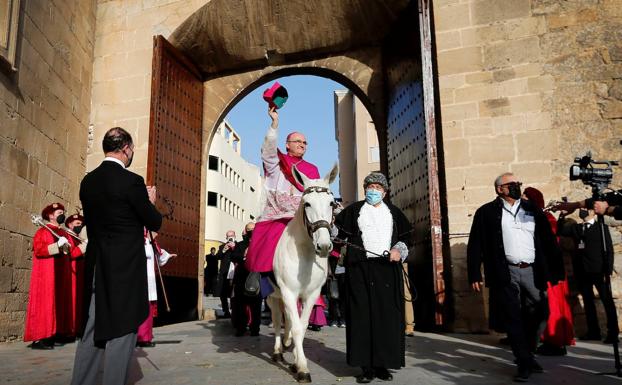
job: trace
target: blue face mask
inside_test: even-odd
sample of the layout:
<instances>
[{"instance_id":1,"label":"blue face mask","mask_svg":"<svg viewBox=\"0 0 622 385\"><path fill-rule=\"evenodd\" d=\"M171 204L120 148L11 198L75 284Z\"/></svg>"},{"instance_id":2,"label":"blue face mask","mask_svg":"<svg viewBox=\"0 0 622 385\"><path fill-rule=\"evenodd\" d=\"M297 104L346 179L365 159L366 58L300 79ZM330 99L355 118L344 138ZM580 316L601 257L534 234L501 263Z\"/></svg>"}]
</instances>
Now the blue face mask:
<instances>
[{"instance_id":1,"label":"blue face mask","mask_svg":"<svg viewBox=\"0 0 622 385\"><path fill-rule=\"evenodd\" d=\"M367 189L365 192L365 198L366 202L372 205L375 205L381 202L383 197L382 196L382 192L379 191L374 189Z\"/></svg>"}]
</instances>

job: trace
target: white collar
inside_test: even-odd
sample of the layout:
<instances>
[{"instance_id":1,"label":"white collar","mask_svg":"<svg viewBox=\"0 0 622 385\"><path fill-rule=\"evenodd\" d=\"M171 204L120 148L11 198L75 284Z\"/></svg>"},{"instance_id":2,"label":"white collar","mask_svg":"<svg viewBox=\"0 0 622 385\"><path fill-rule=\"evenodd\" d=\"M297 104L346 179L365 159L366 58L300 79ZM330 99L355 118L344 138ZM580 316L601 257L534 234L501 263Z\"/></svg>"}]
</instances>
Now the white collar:
<instances>
[{"instance_id":1,"label":"white collar","mask_svg":"<svg viewBox=\"0 0 622 385\"><path fill-rule=\"evenodd\" d=\"M105 157L103 161L111 161L116 163L120 165L125 169L126 168L124 163L118 159L113 157Z\"/></svg>"},{"instance_id":2,"label":"white collar","mask_svg":"<svg viewBox=\"0 0 622 385\"><path fill-rule=\"evenodd\" d=\"M593 225L595 222L595 217L593 217L593 218L589 220L584 222L586 224L588 224Z\"/></svg>"},{"instance_id":3,"label":"white collar","mask_svg":"<svg viewBox=\"0 0 622 385\"><path fill-rule=\"evenodd\" d=\"M521 201L520 199L517 200L513 203L515 204L510 205L506 200L502 199L501 199L503 203L504 206L512 211L519 205L520 205Z\"/></svg>"}]
</instances>

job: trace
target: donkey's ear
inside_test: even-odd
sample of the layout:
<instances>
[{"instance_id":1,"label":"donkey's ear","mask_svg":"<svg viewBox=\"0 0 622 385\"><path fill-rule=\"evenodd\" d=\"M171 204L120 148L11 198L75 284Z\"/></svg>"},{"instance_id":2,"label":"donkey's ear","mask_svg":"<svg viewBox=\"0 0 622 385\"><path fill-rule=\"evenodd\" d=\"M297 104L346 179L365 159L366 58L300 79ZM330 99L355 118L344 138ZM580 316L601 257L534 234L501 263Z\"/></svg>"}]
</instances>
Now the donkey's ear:
<instances>
[{"instance_id":1,"label":"donkey's ear","mask_svg":"<svg viewBox=\"0 0 622 385\"><path fill-rule=\"evenodd\" d=\"M299 172L296 166L294 164L292 167L292 174L294 178L295 181L304 187L306 184L307 186L310 179L306 177L303 173Z\"/></svg>"},{"instance_id":2,"label":"donkey's ear","mask_svg":"<svg viewBox=\"0 0 622 385\"><path fill-rule=\"evenodd\" d=\"M325 181L330 185L335 179L338 174L339 170L339 167L337 162L336 161L332 169L324 178Z\"/></svg>"}]
</instances>

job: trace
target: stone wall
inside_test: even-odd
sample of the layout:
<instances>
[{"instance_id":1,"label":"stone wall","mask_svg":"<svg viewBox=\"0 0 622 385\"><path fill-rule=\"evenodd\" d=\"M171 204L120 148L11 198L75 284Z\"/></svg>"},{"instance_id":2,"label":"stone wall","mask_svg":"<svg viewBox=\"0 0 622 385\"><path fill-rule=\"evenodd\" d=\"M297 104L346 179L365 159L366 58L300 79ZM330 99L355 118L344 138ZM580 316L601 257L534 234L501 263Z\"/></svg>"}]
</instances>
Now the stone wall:
<instances>
[{"instance_id":1,"label":"stone wall","mask_svg":"<svg viewBox=\"0 0 622 385\"><path fill-rule=\"evenodd\" d=\"M579 182L568 182L568 168L574 157L582 155L590 148L597 159L620 159L622 148L618 143L622 133L621 73L622 0L591 0L577 1L543 0L437 0L434 4L442 124L446 173L447 199L455 308L455 331L487 331L485 298L470 291L466 275L466 242L474 211L482 204L494 198L493 180L500 173L511 170L528 186L534 186L543 191L546 201L566 196L571 200L586 197L589 193ZM620 185L622 173L617 169L615 184ZM619 293L620 280L616 279L614 285Z\"/></svg>"},{"instance_id":2,"label":"stone wall","mask_svg":"<svg viewBox=\"0 0 622 385\"><path fill-rule=\"evenodd\" d=\"M52 1L22 1L21 24L18 36L17 73L0 72L0 341L16 339L22 335L27 304L32 260L32 237L36 229L30 220L30 213L40 213L42 208L50 203L59 201L65 204L68 212L73 213L79 205L78 196L79 183L85 171L88 118L90 110L91 81L95 22L95 0L56 0Z\"/></svg>"},{"instance_id":3,"label":"stone wall","mask_svg":"<svg viewBox=\"0 0 622 385\"><path fill-rule=\"evenodd\" d=\"M104 133L111 127L120 126L128 130L135 141L135 155L131 170L145 177L146 171L150 105L151 75L153 44L153 36L160 35L167 37L189 16L210 0L98 0L93 73L92 111L90 119L91 131L87 153L87 171L96 168L103 158L101 143Z\"/></svg>"}]
</instances>

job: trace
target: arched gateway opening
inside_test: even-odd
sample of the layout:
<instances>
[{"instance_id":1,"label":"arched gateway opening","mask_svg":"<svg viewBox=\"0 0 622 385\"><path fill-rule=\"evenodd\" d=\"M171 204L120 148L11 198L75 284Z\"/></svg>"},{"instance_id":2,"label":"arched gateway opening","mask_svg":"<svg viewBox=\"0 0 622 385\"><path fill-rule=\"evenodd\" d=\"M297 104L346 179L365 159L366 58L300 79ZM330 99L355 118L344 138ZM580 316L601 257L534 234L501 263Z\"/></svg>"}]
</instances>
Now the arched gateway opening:
<instances>
[{"instance_id":1,"label":"arched gateway opening","mask_svg":"<svg viewBox=\"0 0 622 385\"><path fill-rule=\"evenodd\" d=\"M279 77L301 74L322 76L337 81L351 90L368 109L378 132L382 170L389 176L392 202L402 209L413 223L414 246L409 257L411 276L420 295L415 307L417 328L428 329L447 322L438 170L437 133L434 121L435 112L430 29L430 4L426 1L355 1L327 2L321 7L298 1L268 2L270 6L260 12L246 3L214 0L208 3L185 21L172 35L169 42L160 35L154 39L151 112L147 180L159 188L159 206L166 215L161 233L162 241L178 252L179 257L163 269L171 298L175 298L172 315L160 317L165 322L191 318L201 311L203 241L206 200L205 182L209 147L217 126L236 103L258 86Z\"/></svg>"}]
</instances>

